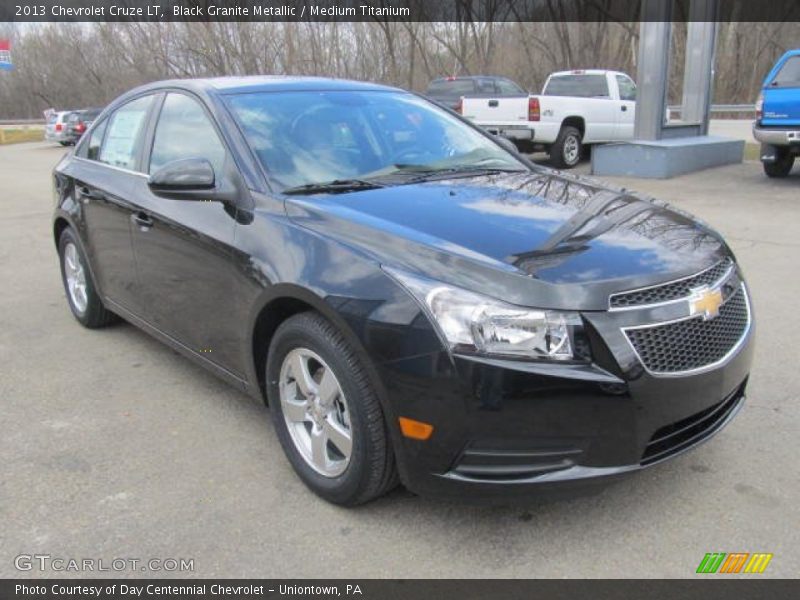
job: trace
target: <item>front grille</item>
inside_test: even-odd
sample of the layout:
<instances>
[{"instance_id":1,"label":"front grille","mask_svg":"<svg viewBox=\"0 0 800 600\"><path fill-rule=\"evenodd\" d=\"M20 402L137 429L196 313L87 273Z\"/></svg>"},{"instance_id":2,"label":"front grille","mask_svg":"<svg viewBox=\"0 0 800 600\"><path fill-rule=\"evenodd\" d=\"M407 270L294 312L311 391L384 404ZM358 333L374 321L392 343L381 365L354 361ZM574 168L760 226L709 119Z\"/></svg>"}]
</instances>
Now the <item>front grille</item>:
<instances>
[{"instance_id":1,"label":"front grille","mask_svg":"<svg viewBox=\"0 0 800 600\"><path fill-rule=\"evenodd\" d=\"M724 259L708 269L688 278L675 281L666 284L615 294L610 297L610 308L615 309L637 307L661 303L684 298L691 294L692 289L705 285L710 286L720 280L730 268L732 264L731 259Z\"/></svg>"},{"instance_id":2,"label":"front grille","mask_svg":"<svg viewBox=\"0 0 800 600\"><path fill-rule=\"evenodd\" d=\"M669 374L695 370L721 361L736 345L746 332L750 319L748 303L742 287L721 306L717 317L706 321L700 316L685 320L642 328L625 330L626 334L644 366L651 372L657 374Z\"/></svg>"},{"instance_id":3,"label":"front grille","mask_svg":"<svg viewBox=\"0 0 800 600\"><path fill-rule=\"evenodd\" d=\"M642 466L657 462L677 453L699 442L713 434L726 422L728 418L744 399L745 381L729 396L721 402L714 405L685 419L660 428L653 435L645 449L641 461Z\"/></svg>"}]
</instances>

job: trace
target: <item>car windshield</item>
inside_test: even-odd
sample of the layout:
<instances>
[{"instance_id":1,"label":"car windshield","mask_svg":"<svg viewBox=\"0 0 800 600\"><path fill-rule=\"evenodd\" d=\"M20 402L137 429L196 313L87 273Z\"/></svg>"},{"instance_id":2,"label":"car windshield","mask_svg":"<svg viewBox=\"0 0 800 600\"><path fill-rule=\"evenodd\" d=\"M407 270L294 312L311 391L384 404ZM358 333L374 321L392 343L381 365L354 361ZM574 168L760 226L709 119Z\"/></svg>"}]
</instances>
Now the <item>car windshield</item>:
<instances>
[{"instance_id":1,"label":"car windshield","mask_svg":"<svg viewBox=\"0 0 800 600\"><path fill-rule=\"evenodd\" d=\"M249 143L273 181L284 189L355 179L377 181L390 175L413 174L479 170L527 170L526 166L497 144L436 105L409 93L376 91L306 91L302 92L262 92L231 95L227 100Z\"/></svg>"}]
</instances>

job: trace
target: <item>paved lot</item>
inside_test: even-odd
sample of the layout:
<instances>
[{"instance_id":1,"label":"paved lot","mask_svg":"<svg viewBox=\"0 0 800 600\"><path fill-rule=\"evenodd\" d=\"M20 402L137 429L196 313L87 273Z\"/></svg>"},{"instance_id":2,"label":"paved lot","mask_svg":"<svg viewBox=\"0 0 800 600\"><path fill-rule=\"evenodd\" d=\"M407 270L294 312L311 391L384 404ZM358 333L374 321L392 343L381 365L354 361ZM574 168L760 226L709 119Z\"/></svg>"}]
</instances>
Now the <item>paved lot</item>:
<instances>
[{"instance_id":1,"label":"paved lot","mask_svg":"<svg viewBox=\"0 0 800 600\"><path fill-rule=\"evenodd\" d=\"M2 354L0 432L0 577L19 576L12 559L21 553L70 558L194 558L196 577L689 577L707 551L773 552L775 556L764 576L796 576L800 569L798 435L800 430L798 324L800 236L800 166L788 181L767 181L757 163L722 168L667 181L624 181L626 185L667 199L712 223L727 236L748 274L759 319L757 353L746 409L723 433L694 452L630 478L594 498L502 508L465 506L422 500L403 491L356 510L337 509L312 496L296 478L281 453L266 410L128 324L93 333L80 327L68 314L50 231L51 197L49 171L65 150L45 143L0 148L0 281L0 350Z\"/></svg>"}]
</instances>

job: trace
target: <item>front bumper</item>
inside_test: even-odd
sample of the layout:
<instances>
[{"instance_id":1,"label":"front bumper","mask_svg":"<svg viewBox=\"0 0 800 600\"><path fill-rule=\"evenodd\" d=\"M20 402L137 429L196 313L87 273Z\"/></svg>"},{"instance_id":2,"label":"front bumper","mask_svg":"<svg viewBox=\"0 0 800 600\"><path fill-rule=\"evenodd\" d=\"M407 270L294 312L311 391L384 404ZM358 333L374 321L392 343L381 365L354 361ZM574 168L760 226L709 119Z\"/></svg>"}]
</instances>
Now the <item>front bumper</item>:
<instances>
[{"instance_id":1,"label":"front bumper","mask_svg":"<svg viewBox=\"0 0 800 600\"><path fill-rule=\"evenodd\" d=\"M753 349L753 330L749 331L733 356L714 369L679 377L659 377L622 359L620 370L595 367L578 368L565 365L535 365L518 361L456 356L451 360L445 351L381 365L379 370L395 413L433 424L436 430L427 442L401 438L397 450L401 479L409 489L422 495L478 500L495 498L576 495L591 492L623 476L671 458L709 439L731 421L743 404Z\"/></svg>"},{"instance_id":2,"label":"front bumper","mask_svg":"<svg viewBox=\"0 0 800 600\"><path fill-rule=\"evenodd\" d=\"M800 128L784 128L762 127L754 123L753 126L753 137L761 143L777 146L783 146L800 145Z\"/></svg>"}]
</instances>

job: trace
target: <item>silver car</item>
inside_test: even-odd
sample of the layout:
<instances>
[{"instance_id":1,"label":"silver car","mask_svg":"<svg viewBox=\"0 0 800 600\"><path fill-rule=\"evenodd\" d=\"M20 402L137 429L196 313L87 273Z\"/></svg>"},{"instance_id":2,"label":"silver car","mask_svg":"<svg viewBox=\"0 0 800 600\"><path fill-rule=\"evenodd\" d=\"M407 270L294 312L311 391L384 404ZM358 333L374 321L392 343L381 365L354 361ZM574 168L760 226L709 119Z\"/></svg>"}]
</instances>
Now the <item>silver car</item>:
<instances>
[{"instance_id":1,"label":"silver car","mask_svg":"<svg viewBox=\"0 0 800 600\"><path fill-rule=\"evenodd\" d=\"M50 115L47 120L45 130L45 139L48 141L58 142L66 146L71 142L67 139L67 120L73 111L60 111Z\"/></svg>"}]
</instances>

